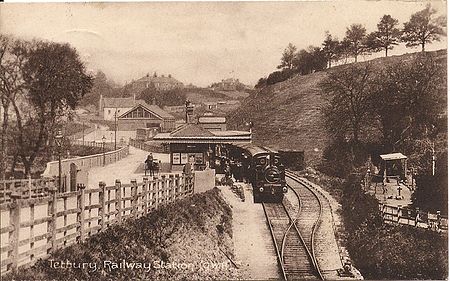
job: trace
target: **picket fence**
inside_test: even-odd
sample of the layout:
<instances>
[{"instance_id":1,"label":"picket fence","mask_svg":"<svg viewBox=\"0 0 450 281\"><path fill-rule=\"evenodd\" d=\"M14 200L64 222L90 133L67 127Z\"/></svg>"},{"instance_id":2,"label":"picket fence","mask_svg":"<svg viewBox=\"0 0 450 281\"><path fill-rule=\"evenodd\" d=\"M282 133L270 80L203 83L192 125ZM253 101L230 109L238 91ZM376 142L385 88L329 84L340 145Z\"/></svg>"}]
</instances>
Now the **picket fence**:
<instances>
[{"instance_id":1,"label":"picket fence","mask_svg":"<svg viewBox=\"0 0 450 281\"><path fill-rule=\"evenodd\" d=\"M425 228L436 231L446 233L448 230L448 218L441 215L439 211L436 213L425 212L418 209L414 209L406 208L399 206L392 206L379 203L379 209L382 215L384 222L390 224L396 224L407 225L416 227L421 228Z\"/></svg>"},{"instance_id":2,"label":"picket fence","mask_svg":"<svg viewBox=\"0 0 450 281\"><path fill-rule=\"evenodd\" d=\"M106 186L104 182L100 182L98 188L87 188L82 184L77 185L77 191L58 193L55 185L46 186L47 196L33 198L17 193L11 194L12 201L0 204L1 218L1 276L22 267L32 266L39 258L44 258L57 249L81 241L98 232L105 230L110 225L123 222L126 218L135 218L146 214L164 204L169 203L192 194L194 189L193 177L176 174L167 176L144 178L142 183L137 183L134 179L128 184L123 184L117 179L114 186Z\"/></svg>"}]
</instances>

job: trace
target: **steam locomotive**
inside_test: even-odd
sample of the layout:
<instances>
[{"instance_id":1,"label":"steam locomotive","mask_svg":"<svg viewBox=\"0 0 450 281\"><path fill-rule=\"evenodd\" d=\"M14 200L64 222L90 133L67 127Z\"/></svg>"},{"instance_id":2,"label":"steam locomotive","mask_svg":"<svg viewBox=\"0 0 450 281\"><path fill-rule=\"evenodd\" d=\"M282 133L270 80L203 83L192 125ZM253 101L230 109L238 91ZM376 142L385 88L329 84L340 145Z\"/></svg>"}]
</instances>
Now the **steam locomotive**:
<instances>
[{"instance_id":1,"label":"steam locomotive","mask_svg":"<svg viewBox=\"0 0 450 281\"><path fill-rule=\"evenodd\" d=\"M254 203L269 202L282 202L284 195L287 191L287 187L285 177L285 170L284 166L281 162L280 154L277 151L264 147L246 144L244 145L233 145L232 151L230 151L231 156L242 164L244 177L251 183L253 191Z\"/></svg>"}]
</instances>

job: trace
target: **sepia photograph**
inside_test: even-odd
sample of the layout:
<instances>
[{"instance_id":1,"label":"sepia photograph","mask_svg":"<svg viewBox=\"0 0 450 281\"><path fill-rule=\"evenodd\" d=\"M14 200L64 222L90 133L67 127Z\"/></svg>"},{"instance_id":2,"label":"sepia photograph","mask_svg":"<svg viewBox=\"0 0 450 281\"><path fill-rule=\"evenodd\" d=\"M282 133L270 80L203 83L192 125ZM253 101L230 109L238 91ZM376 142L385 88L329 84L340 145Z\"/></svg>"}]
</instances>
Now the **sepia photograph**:
<instances>
[{"instance_id":1,"label":"sepia photograph","mask_svg":"<svg viewBox=\"0 0 450 281\"><path fill-rule=\"evenodd\" d=\"M0 3L0 255L1 281L45 280L379 280L449 280L448 249L448 204L447 1L344 0L316 1L290 1L38 2Z\"/></svg>"}]
</instances>

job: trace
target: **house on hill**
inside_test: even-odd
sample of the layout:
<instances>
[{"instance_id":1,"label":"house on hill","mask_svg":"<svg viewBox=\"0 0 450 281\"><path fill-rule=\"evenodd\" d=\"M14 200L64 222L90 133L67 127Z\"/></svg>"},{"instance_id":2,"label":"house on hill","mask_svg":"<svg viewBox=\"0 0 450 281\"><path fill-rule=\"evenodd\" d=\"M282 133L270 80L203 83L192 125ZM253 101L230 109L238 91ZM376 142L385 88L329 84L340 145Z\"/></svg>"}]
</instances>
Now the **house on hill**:
<instances>
[{"instance_id":1,"label":"house on hill","mask_svg":"<svg viewBox=\"0 0 450 281\"><path fill-rule=\"evenodd\" d=\"M154 75L150 76L149 74L133 82L132 83L132 90L137 93L141 92L145 89L154 86L157 90L161 91L165 91L184 87L183 83L173 78L170 73L168 76L163 75L159 76L155 73Z\"/></svg>"},{"instance_id":2,"label":"house on hill","mask_svg":"<svg viewBox=\"0 0 450 281\"><path fill-rule=\"evenodd\" d=\"M216 83L213 84L213 88L214 90L225 91L235 91L245 87L244 86L239 80L240 79L227 78L229 79L224 79L220 82Z\"/></svg>"}]
</instances>

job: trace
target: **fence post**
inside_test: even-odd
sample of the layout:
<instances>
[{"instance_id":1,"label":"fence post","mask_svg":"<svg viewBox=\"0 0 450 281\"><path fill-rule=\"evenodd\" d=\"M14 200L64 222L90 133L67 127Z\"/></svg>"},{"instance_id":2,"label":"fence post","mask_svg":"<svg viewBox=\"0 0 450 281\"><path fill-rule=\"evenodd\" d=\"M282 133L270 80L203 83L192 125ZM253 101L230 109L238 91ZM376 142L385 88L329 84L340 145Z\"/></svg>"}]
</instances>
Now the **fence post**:
<instances>
[{"instance_id":1,"label":"fence post","mask_svg":"<svg viewBox=\"0 0 450 281\"><path fill-rule=\"evenodd\" d=\"M57 247L56 234L57 209L57 188L55 184L55 181L53 181L53 185L49 187L49 191L51 199L48 203L48 211L47 215L51 218L47 225L47 231L49 235L47 239L47 243L48 243L52 246L48 249L52 252L56 251Z\"/></svg>"},{"instance_id":2,"label":"fence post","mask_svg":"<svg viewBox=\"0 0 450 281\"><path fill-rule=\"evenodd\" d=\"M436 211L437 217L437 230L439 231L441 227L441 211L439 210Z\"/></svg>"},{"instance_id":3,"label":"fence post","mask_svg":"<svg viewBox=\"0 0 450 281\"><path fill-rule=\"evenodd\" d=\"M131 203L132 208L131 213L132 217L136 218L137 216L138 218L138 207L137 188L137 183L136 179L132 179L131 182L131 198L132 196Z\"/></svg>"},{"instance_id":4,"label":"fence post","mask_svg":"<svg viewBox=\"0 0 450 281\"><path fill-rule=\"evenodd\" d=\"M28 175L28 190L29 194L28 198L31 198L32 196L32 182L31 175Z\"/></svg>"},{"instance_id":5,"label":"fence post","mask_svg":"<svg viewBox=\"0 0 450 281\"><path fill-rule=\"evenodd\" d=\"M121 184L120 180L116 179L115 184L115 195L116 201L115 206L117 213L117 220L119 224L122 220L122 197L121 195L122 191Z\"/></svg>"},{"instance_id":6,"label":"fence post","mask_svg":"<svg viewBox=\"0 0 450 281\"><path fill-rule=\"evenodd\" d=\"M170 174L168 180L168 198L170 202L174 201L174 195L175 193L173 189L174 185L174 178L172 174Z\"/></svg>"},{"instance_id":7,"label":"fence post","mask_svg":"<svg viewBox=\"0 0 450 281\"><path fill-rule=\"evenodd\" d=\"M148 178L146 177L143 178L142 191L142 205L143 215L147 214L148 212Z\"/></svg>"},{"instance_id":8,"label":"fence post","mask_svg":"<svg viewBox=\"0 0 450 281\"><path fill-rule=\"evenodd\" d=\"M420 218L419 208L417 206L415 209L416 213L415 220L415 225L413 226L418 227L419 218Z\"/></svg>"},{"instance_id":9,"label":"fence post","mask_svg":"<svg viewBox=\"0 0 450 281\"><path fill-rule=\"evenodd\" d=\"M166 193L166 177L167 176L163 175L161 177L161 200L163 204L164 204L167 198Z\"/></svg>"},{"instance_id":10,"label":"fence post","mask_svg":"<svg viewBox=\"0 0 450 281\"><path fill-rule=\"evenodd\" d=\"M155 201L155 209L158 209L159 205L159 187L160 179L157 177L153 177L153 189Z\"/></svg>"},{"instance_id":11,"label":"fence post","mask_svg":"<svg viewBox=\"0 0 450 281\"><path fill-rule=\"evenodd\" d=\"M179 174L176 174L175 177L175 183L174 181L175 189L174 187L175 194L175 198L179 197L181 189L180 186L180 179Z\"/></svg>"},{"instance_id":12,"label":"fence post","mask_svg":"<svg viewBox=\"0 0 450 281\"><path fill-rule=\"evenodd\" d=\"M21 208L19 202L20 194L15 193L11 193L12 205L10 211L10 224L12 224L13 228L11 236L11 240L9 242L12 247L11 259L12 263L11 267L13 272L16 272L18 266L19 244L20 222L20 210Z\"/></svg>"},{"instance_id":13,"label":"fence post","mask_svg":"<svg viewBox=\"0 0 450 281\"><path fill-rule=\"evenodd\" d=\"M79 230L78 228L79 234L79 241L81 242L84 240L85 236L85 216L84 212L85 208L85 185L83 184L79 184L77 185L78 189L78 196L77 200L79 212L78 214Z\"/></svg>"},{"instance_id":14,"label":"fence post","mask_svg":"<svg viewBox=\"0 0 450 281\"><path fill-rule=\"evenodd\" d=\"M397 208L397 224L401 223L400 222L401 207L401 205L398 205Z\"/></svg>"},{"instance_id":15,"label":"fence post","mask_svg":"<svg viewBox=\"0 0 450 281\"><path fill-rule=\"evenodd\" d=\"M100 206L99 210L100 222L101 230L104 230L106 227L106 220L105 222L106 214L106 207L105 202L106 190L106 186L105 182L101 181L100 183L99 181L99 186L100 190L99 195L99 202Z\"/></svg>"}]
</instances>

